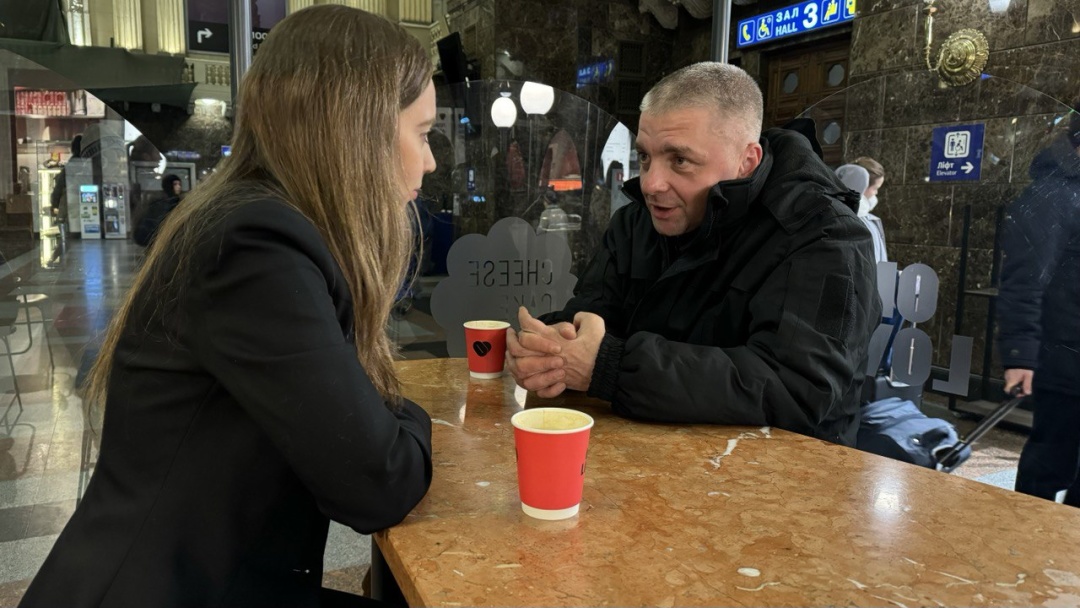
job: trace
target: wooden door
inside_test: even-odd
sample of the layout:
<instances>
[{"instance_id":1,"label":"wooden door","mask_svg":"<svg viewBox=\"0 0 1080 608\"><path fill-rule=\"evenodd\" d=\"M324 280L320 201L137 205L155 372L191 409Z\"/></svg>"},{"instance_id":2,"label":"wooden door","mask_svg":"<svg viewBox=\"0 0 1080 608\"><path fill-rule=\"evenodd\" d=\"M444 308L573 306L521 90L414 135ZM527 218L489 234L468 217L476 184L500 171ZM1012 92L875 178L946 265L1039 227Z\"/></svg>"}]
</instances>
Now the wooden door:
<instances>
[{"instance_id":1,"label":"wooden door","mask_svg":"<svg viewBox=\"0 0 1080 608\"><path fill-rule=\"evenodd\" d=\"M843 90L847 87L850 47L850 39L846 37L840 40L780 52L768 58L768 80L765 92L766 97L764 127L781 126L813 107L810 116L816 121L818 140L822 147L826 163L834 167L842 163L842 137L844 129L845 97Z\"/></svg>"}]
</instances>

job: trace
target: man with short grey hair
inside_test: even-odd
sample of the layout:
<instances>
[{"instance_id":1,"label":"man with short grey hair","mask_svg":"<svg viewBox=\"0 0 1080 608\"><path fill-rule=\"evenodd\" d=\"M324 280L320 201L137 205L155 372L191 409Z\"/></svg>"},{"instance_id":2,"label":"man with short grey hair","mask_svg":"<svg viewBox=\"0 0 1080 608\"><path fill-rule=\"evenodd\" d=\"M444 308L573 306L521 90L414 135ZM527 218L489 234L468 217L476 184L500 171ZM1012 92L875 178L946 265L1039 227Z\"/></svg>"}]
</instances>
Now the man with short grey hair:
<instances>
[{"instance_id":1,"label":"man with short grey hair","mask_svg":"<svg viewBox=\"0 0 1080 608\"><path fill-rule=\"evenodd\" d=\"M642 174L623 188L633 202L614 214L601 247L563 310L535 319L521 309L521 330L508 334L508 365L518 384L547 398L570 388L610 401L615 414L663 422L771 425L849 446L855 443L869 339L881 316L870 233L853 212L859 201L815 154L811 141L797 132L774 128L762 134L762 93L752 78L736 66L700 62L665 77L643 99L637 143Z\"/></svg>"},{"instance_id":2,"label":"man with short grey hair","mask_svg":"<svg viewBox=\"0 0 1080 608\"><path fill-rule=\"evenodd\" d=\"M755 143L760 136L763 118L763 102L761 90L749 74L737 67L727 64L711 62L703 62L688 66L662 80L644 95L639 111L652 115L660 115L676 110L695 107L712 108L722 115L734 119L734 125L745 130L742 134Z\"/></svg>"}]
</instances>

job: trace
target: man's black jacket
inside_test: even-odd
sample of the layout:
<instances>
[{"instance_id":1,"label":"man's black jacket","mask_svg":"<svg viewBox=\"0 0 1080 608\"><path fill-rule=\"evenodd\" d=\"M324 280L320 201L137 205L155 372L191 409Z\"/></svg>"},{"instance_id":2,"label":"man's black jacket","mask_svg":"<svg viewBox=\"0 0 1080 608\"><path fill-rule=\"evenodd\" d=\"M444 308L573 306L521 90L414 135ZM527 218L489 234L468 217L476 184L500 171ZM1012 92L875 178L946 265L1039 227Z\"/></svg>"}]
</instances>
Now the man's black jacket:
<instances>
[{"instance_id":1,"label":"man's black jacket","mask_svg":"<svg viewBox=\"0 0 1080 608\"><path fill-rule=\"evenodd\" d=\"M773 426L852 446L859 423L860 396L870 337L881 317L871 237L852 209L858 200L814 153L808 139L792 131L774 129L763 134L763 162L750 178L720 183L711 189L705 220L696 232L679 238L664 237L655 230L636 179L623 188L633 201L613 216L601 250L591 262L565 309L542 317L545 322L571 321L578 311L594 312L604 318L608 333L601 346L588 393L610 401L616 414L653 421Z\"/></svg>"},{"instance_id":2,"label":"man's black jacket","mask_svg":"<svg viewBox=\"0 0 1080 608\"><path fill-rule=\"evenodd\" d=\"M1004 368L1038 369L1039 385L1054 391L1080 396L1080 382L1076 379L1080 364L1080 155L1068 138L1060 138L1036 157L1030 169L1032 184L1010 205L1004 233L1004 259L999 304L1000 325L999 344Z\"/></svg>"}]
</instances>

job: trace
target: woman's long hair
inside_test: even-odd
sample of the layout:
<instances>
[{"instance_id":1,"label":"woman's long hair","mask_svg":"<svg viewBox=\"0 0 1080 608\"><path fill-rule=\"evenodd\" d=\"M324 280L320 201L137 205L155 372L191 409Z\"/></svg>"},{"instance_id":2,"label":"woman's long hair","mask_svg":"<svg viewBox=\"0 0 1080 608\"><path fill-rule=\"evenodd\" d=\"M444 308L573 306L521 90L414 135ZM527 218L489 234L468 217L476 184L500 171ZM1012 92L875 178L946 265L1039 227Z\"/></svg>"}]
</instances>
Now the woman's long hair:
<instances>
[{"instance_id":1,"label":"woman's long hair","mask_svg":"<svg viewBox=\"0 0 1080 608\"><path fill-rule=\"evenodd\" d=\"M398 149L398 122L400 111L417 99L430 83L433 68L425 48L399 26L371 13L336 5L320 5L300 10L278 23L261 47L239 90L231 156L223 160L215 173L187 196L163 224L135 281L108 329L100 353L90 373L86 395L88 404L105 404L118 342L134 309L160 302L176 302L191 273L192 253L208 227L238 205L260 198L278 198L299 211L318 228L347 281L355 310L354 337L359 360L381 395L396 403L400 389L393 367L393 347L384 327L404 275L411 244L408 206L402 200L401 161ZM155 314L163 314L164 305L157 305Z\"/></svg>"}]
</instances>

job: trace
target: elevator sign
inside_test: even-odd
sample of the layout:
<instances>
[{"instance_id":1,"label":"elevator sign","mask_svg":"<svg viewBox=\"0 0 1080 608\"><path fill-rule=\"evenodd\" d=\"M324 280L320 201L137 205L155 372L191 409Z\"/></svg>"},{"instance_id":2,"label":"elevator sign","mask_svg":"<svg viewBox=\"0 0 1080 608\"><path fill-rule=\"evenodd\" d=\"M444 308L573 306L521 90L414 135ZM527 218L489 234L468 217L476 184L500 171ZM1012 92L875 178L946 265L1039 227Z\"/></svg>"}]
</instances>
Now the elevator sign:
<instances>
[{"instance_id":1,"label":"elevator sign","mask_svg":"<svg viewBox=\"0 0 1080 608\"><path fill-rule=\"evenodd\" d=\"M979 181L981 173L985 125L981 123L941 127L935 128L932 133L929 181L933 182L954 181Z\"/></svg>"},{"instance_id":2,"label":"elevator sign","mask_svg":"<svg viewBox=\"0 0 1080 608\"><path fill-rule=\"evenodd\" d=\"M739 21L737 25L737 47L740 48L773 40L801 34L852 20L856 13L856 0L808 0L804 2Z\"/></svg>"}]
</instances>

